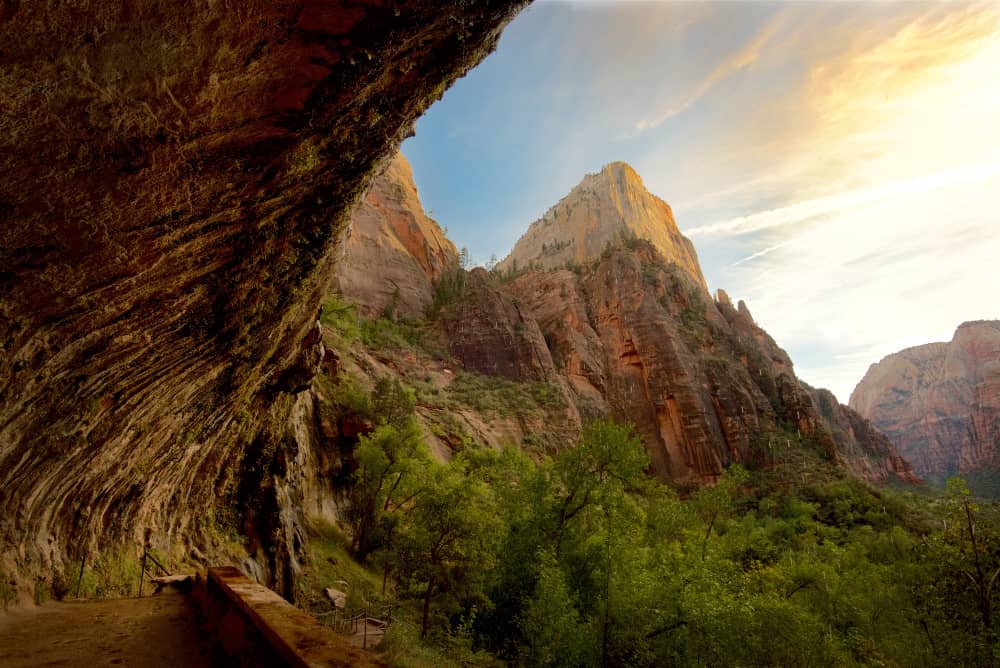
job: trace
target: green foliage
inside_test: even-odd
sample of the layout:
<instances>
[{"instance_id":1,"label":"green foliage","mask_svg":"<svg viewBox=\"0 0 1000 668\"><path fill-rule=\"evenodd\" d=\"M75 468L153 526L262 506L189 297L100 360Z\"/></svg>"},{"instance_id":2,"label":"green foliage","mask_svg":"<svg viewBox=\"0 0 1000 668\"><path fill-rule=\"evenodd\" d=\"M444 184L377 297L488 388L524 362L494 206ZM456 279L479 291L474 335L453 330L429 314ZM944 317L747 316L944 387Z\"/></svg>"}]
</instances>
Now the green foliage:
<instances>
[{"instance_id":1,"label":"green foliage","mask_svg":"<svg viewBox=\"0 0 1000 668\"><path fill-rule=\"evenodd\" d=\"M433 320L440 316L445 309L459 300L465 293L467 273L465 267L460 264L444 272L435 285L435 290L432 301L427 310L427 317Z\"/></svg>"},{"instance_id":2,"label":"green foliage","mask_svg":"<svg viewBox=\"0 0 1000 668\"><path fill-rule=\"evenodd\" d=\"M0 569L0 603L6 613L8 606L16 601L17 597L17 593L12 580L4 570Z\"/></svg>"},{"instance_id":3,"label":"green foliage","mask_svg":"<svg viewBox=\"0 0 1000 668\"><path fill-rule=\"evenodd\" d=\"M394 309L391 304L380 317L373 319L361 317L354 305L342 299L339 295L331 294L323 305L320 321L326 326L345 344L359 342L369 349L376 350L419 349L434 353L430 346L427 323L420 320L397 318L394 314Z\"/></svg>"},{"instance_id":4,"label":"green foliage","mask_svg":"<svg viewBox=\"0 0 1000 668\"><path fill-rule=\"evenodd\" d=\"M400 579L412 589L422 589L421 637L426 636L429 626L432 599L438 594L460 599L476 598L490 571L504 527L491 488L476 476L464 474L459 465L452 465L439 472L432 484L417 498L411 518L400 526L400 534L393 547L393 566Z\"/></svg>"},{"instance_id":5,"label":"green foliage","mask_svg":"<svg viewBox=\"0 0 1000 668\"><path fill-rule=\"evenodd\" d=\"M783 470L778 466L750 473L734 465L712 487L702 487L685 500L646 476L649 461L641 442L628 427L606 422L587 424L576 447L560 450L553 458L534 461L518 450L468 449L445 466L426 459L406 461L407 444L415 439L386 424L366 441L358 487L375 500L377 525L385 528L369 558L391 576L405 622L386 642L397 665L485 664L493 657L518 665L742 666L993 666L999 662L995 583L1000 581L1000 541L995 512L973 500L964 484L953 482L948 497L900 495L853 480L813 451Z\"/></svg>"},{"instance_id":6,"label":"green foliage","mask_svg":"<svg viewBox=\"0 0 1000 668\"><path fill-rule=\"evenodd\" d=\"M353 305L345 301L338 294L331 294L322 306L320 322L330 328L347 341L356 341L360 335L360 319Z\"/></svg>"},{"instance_id":7,"label":"green foliage","mask_svg":"<svg viewBox=\"0 0 1000 668\"><path fill-rule=\"evenodd\" d=\"M330 604L322 593L324 588L333 587L348 593L348 607L353 611L363 609L365 605L379 602L381 591L381 578L354 560L349 551L350 543L335 526L319 520L311 526L309 532L310 559L301 579L298 599L309 607L318 611L326 611Z\"/></svg>"},{"instance_id":8,"label":"green foliage","mask_svg":"<svg viewBox=\"0 0 1000 668\"><path fill-rule=\"evenodd\" d=\"M496 413L502 416L540 410L553 410L565 407L563 396L553 384L541 382L533 383L517 382L497 376L489 376L472 372L460 372L447 387L447 392L452 401L468 406L481 413Z\"/></svg>"},{"instance_id":9,"label":"green foliage","mask_svg":"<svg viewBox=\"0 0 1000 668\"><path fill-rule=\"evenodd\" d=\"M350 495L350 506L347 514L352 528L352 553L362 560L373 551L391 545L399 516L415 499L430 487L425 475L431 467L430 455L421 439L419 429L412 420L406 419L399 427L386 421L371 434L361 437L355 455L358 465Z\"/></svg>"}]
</instances>

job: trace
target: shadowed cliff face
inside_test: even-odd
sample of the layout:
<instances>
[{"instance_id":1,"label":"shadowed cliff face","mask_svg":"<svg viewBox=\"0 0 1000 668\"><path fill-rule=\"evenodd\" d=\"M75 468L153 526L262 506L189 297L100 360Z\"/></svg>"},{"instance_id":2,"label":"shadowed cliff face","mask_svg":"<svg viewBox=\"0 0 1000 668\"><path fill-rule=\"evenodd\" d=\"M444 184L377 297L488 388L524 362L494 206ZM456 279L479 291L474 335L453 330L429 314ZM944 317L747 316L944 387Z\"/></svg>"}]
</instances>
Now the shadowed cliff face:
<instances>
[{"instance_id":1,"label":"shadowed cliff face","mask_svg":"<svg viewBox=\"0 0 1000 668\"><path fill-rule=\"evenodd\" d=\"M996 470L1000 465L1000 321L980 321L961 324L950 343L933 343L908 349L888 356L870 368L851 395L850 405L884 431L921 475L942 476L984 469Z\"/></svg>"},{"instance_id":2,"label":"shadowed cliff face","mask_svg":"<svg viewBox=\"0 0 1000 668\"><path fill-rule=\"evenodd\" d=\"M300 539L297 507L307 487L309 381L323 353L315 317L346 215L374 172L394 150L415 119L447 86L488 53L520 2L463 3L248 2L86 2L51 4L4 3L0 15L0 323L0 540L3 568L33 575L115 545L137 542L146 526L155 528L158 548L217 547L212 527L243 533L263 575L288 595Z\"/></svg>"}]
</instances>

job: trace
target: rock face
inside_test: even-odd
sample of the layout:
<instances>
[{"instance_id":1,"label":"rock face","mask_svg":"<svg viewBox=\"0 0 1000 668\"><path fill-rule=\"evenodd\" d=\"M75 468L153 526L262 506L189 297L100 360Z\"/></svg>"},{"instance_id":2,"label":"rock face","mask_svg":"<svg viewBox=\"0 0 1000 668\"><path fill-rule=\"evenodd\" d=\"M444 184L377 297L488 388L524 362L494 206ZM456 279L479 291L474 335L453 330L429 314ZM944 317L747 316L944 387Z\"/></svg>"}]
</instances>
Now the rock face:
<instances>
[{"instance_id":1,"label":"rock face","mask_svg":"<svg viewBox=\"0 0 1000 668\"><path fill-rule=\"evenodd\" d=\"M786 458L790 449L807 447L866 479L880 481L893 477L913 482L917 480L890 442L854 411L837 403L829 392L813 389L797 381L789 356L755 322L743 301L735 307L723 291L712 301L690 243L680 235L665 203L646 192L633 169L615 162L598 175L590 175L539 222L534 223L508 259L509 269L469 271L458 299L443 310L438 323L451 355L465 370L521 382L525 394L531 383L547 382L564 400L543 429L557 434L566 444L574 439L568 432L589 418L608 416L634 423L647 445L655 475L681 484L711 482L732 462L766 466ZM501 443L516 435L491 417L476 419L467 412L459 416L483 442ZM555 238L553 230L574 242L545 251L544 260L555 268L545 270L542 261L527 262L513 272L513 258ZM659 232L658 243L639 236ZM431 419L447 407L429 407ZM562 258L572 251L568 269ZM414 364L396 361L397 369Z\"/></svg>"},{"instance_id":2,"label":"rock face","mask_svg":"<svg viewBox=\"0 0 1000 668\"><path fill-rule=\"evenodd\" d=\"M610 415L633 423L644 438L656 475L678 483L711 482L732 462L763 466L783 459L785 448L810 446L863 478L878 481L893 477L915 481L905 461L898 457L889 442L847 407L819 401L832 395L817 394L795 378L791 360L754 321L743 302L735 309L723 294L716 303L674 263L668 262L650 242L633 242L606 252L593 269L523 273L502 287L518 298L538 322L559 373L563 376L582 416Z\"/></svg>"},{"instance_id":3,"label":"rock face","mask_svg":"<svg viewBox=\"0 0 1000 668\"><path fill-rule=\"evenodd\" d=\"M301 510L309 501L311 393L302 391L323 355L316 325L317 308L329 285L336 248L348 214L376 171L395 151L417 116L455 80L488 53L521 3L502 0L437 5L251 0L233 3L94 0L41 6L5 1L0 17L0 332L0 568L23 583L51 575L73 560L140 543L145 527L155 528L156 548L173 555L199 545L211 556L221 554L219 534L238 533L252 558L245 565L290 597L301 539Z\"/></svg>"},{"instance_id":4,"label":"rock face","mask_svg":"<svg viewBox=\"0 0 1000 668\"><path fill-rule=\"evenodd\" d=\"M517 302L500 290L490 285L489 276L483 268L477 268L469 273L462 297L448 317L448 335L451 353L468 369L480 373L527 381L540 381L550 378L554 369L552 359L538 325Z\"/></svg>"},{"instance_id":5,"label":"rock face","mask_svg":"<svg viewBox=\"0 0 1000 668\"><path fill-rule=\"evenodd\" d=\"M376 316L387 312L404 317L421 317L432 302L435 282L446 272L458 266L458 253L453 243L447 239L438 224L425 214L413 180L411 168L405 157L399 152L382 175L376 178L370 190L352 214L342 259L338 262L335 275L335 286L342 295L358 305L361 312L368 316Z\"/></svg>"},{"instance_id":6,"label":"rock face","mask_svg":"<svg viewBox=\"0 0 1000 668\"><path fill-rule=\"evenodd\" d=\"M615 162L607 165L599 173L587 175L575 188L540 219L532 224L510 253L498 266L505 271L535 267L542 269L562 268L568 264L581 264L596 259L609 244L625 239L638 238L650 241L668 262L674 262L702 287L706 286L693 244L680 233L668 204L647 191L638 174L627 163Z\"/></svg>"},{"instance_id":7,"label":"rock face","mask_svg":"<svg viewBox=\"0 0 1000 668\"><path fill-rule=\"evenodd\" d=\"M907 349L888 356L871 367L850 396L850 406L869 419L884 432L920 474L937 477L983 469L1000 470L1000 321L978 321L961 324L949 343L934 343Z\"/></svg>"}]
</instances>

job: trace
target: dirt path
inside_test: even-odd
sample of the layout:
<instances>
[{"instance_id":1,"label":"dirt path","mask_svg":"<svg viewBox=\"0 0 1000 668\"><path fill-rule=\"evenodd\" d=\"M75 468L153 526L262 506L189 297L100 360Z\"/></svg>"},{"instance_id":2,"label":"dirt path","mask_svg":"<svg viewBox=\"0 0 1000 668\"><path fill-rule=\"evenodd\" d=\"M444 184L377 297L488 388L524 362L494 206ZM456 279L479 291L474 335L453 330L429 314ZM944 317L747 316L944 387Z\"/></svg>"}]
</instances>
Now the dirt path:
<instances>
[{"instance_id":1,"label":"dirt path","mask_svg":"<svg viewBox=\"0 0 1000 668\"><path fill-rule=\"evenodd\" d=\"M0 666L11 668L43 666L182 666L186 668L204 668L226 664L199 624L193 602L182 594L167 590L158 595L139 599L52 603L40 607L16 609L6 614L0 613Z\"/></svg>"}]
</instances>

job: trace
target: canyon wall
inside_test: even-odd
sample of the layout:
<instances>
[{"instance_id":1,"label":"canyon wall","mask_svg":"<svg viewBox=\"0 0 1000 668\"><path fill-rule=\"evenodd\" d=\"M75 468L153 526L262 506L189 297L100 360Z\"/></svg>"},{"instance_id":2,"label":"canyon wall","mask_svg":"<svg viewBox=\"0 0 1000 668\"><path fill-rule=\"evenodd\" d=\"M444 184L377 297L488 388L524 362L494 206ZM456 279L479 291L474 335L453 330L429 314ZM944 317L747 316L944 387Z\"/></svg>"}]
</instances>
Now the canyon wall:
<instances>
[{"instance_id":1,"label":"canyon wall","mask_svg":"<svg viewBox=\"0 0 1000 668\"><path fill-rule=\"evenodd\" d=\"M21 584L48 576L68 563L120 548L133 553L149 527L157 547L168 554L224 554L227 535L242 537L235 551L250 553L247 567L289 597L301 542L301 504L307 487L309 384L324 353L317 321L319 302L328 291L337 243L353 205L427 106L494 48L501 30L523 3L497 0L439 4L246 0L238 3L88 0L72 3L1 3L0 12L0 334L0 567Z\"/></svg>"},{"instance_id":2,"label":"canyon wall","mask_svg":"<svg viewBox=\"0 0 1000 668\"><path fill-rule=\"evenodd\" d=\"M357 304L362 313L368 316L389 315L407 317L421 317L432 303L436 282L448 271L457 268L459 261L458 252L453 243L446 238L439 225L424 212L413 179L411 167L402 153L398 153L384 173L377 179L352 215L346 241L336 267L334 285L340 294Z\"/></svg>"},{"instance_id":3,"label":"canyon wall","mask_svg":"<svg viewBox=\"0 0 1000 668\"><path fill-rule=\"evenodd\" d=\"M418 412L438 453L447 457L449 444L463 447L465 440L450 433L443 443L436 433L446 421L494 446L507 442L533 449L569 446L587 418L610 417L634 424L645 443L658 478L680 484L712 483L733 462L760 468L800 459L804 449L873 482L894 478L915 483L916 478L889 441L856 412L840 404L825 390L815 390L797 380L790 358L759 325L742 301L735 308L722 290L714 301L707 290L692 244L678 230L667 205L646 191L639 176L625 163L613 163L585 179L539 222L533 223L512 254L491 273L480 268L462 274L460 283L450 286L453 299L421 326L441 340L437 354L417 347L405 354L370 343L355 352L364 364L349 364L353 373L371 381L387 374L416 389ZM517 383L517 394L529 396L542 385L550 388L551 406L529 403L503 411L482 413L482 406L489 402L471 400L472 407L440 401L441 392L469 405L450 369L483 376L467 393L487 391L482 386ZM377 227L363 207L355 215L356 230ZM441 230L433 228L409 245L422 250ZM369 313L358 293L344 295L357 301L360 312ZM429 285L434 277L428 269L419 282ZM375 277L385 273L380 265L372 266ZM391 266L406 264L394 256ZM574 240L560 245L556 237Z\"/></svg>"}]
</instances>

